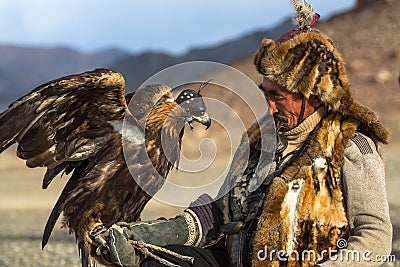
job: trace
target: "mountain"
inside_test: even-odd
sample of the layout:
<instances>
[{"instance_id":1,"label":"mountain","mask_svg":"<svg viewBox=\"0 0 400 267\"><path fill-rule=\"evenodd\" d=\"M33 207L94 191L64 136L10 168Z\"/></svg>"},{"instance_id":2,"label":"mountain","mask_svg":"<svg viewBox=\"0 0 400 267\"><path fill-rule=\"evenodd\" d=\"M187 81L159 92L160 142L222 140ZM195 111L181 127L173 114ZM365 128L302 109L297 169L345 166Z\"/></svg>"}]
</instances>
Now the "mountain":
<instances>
[{"instance_id":1,"label":"mountain","mask_svg":"<svg viewBox=\"0 0 400 267\"><path fill-rule=\"evenodd\" d=\"M40 84L62 76L102 67L111 68L123 73L127 81L127 88L134 90L143 82L152 75L166 67L183 62L197 60L206 60L227 63L246 57L254 52L263 36L268 36L275 39L282 32L291 27L291 21L286 21L272 30L258 31L213 47L192 49L182 56L175 56L157 52L147 52L135 55L119 50L108 50L96 53L84 53L68 48L37 48L0 45L0 52L2 56L0 60L0 107L28 92Z\"/></svg>"},{"instance_id":2,"label":"mountain","mask_svg":"<svg viewBox=\"0 0 400 267\"><path fill-rule=\"evenodd\" d=\"M28 92L38 85L48 81L59 77L99 67L109 67L115 61L128 55L128 53L122 51L110 49L96 53L83 53L67 48L33 48L29 47L7 46L0 46L0 105L6 104Z\"/></svg>"},{"instance_id":3,"label":"mountain","mask_svg":"<svg viewBox=\"0 0 400 267\"><path fill-rule=\"evenodd\" d=\"M110 68L122 72L127 82L127 88L137 88L148 78L152 75L165 68L175 64L191 61L212 61L227 64L245 58L254 53L258 47L261 39L267 36L270 38L276 38L283 32L289 30L292 26L291 20L286 20L274 28L267 30L260 30L223 43L219 45L203 48L196 48L189 51L185 54L181 56L172 56L167 54L157 53L148 53L137 55L132 55L114 63Z\"/></svg>"}]
</instances>

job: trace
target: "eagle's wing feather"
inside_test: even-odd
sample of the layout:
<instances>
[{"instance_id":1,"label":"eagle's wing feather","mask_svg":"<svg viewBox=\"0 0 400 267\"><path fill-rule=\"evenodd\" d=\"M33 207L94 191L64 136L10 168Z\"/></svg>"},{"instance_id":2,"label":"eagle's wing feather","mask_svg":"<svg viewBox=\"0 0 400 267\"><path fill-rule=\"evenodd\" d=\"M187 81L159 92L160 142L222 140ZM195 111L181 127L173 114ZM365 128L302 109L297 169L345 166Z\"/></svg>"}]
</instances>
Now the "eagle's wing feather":
<instances>
[{"instance_id":1,"label":"eagle's wing feather","mask_svg":"<svg viewBox=\"0 0 400 267\"><path fill-rule=\"evenodd\" d=\"M32 167L44 166L52 169L66 161L77 161L85 159L95 154L98 150L107 140L107 135L114 130L108 121L117 120L122 120L127 107L124 95L125 81L119 73L103 69L96 70L69 76L52 81L36 88L32 92L16 101L0 116L0 153L14 143L18 142L17 155L27 161L27 166Z\"/></svg>"}]
</instances>

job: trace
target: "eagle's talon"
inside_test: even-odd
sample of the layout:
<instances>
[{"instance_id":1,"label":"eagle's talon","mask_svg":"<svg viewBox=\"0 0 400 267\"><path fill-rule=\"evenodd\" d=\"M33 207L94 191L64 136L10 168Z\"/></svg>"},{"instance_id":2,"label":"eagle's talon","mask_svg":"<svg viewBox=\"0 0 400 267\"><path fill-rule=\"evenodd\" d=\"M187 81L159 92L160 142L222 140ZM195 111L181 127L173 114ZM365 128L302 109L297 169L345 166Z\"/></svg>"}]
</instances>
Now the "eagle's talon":
<instances>
[{"instance_id":1,"label":"eagle's talon","mask_svg":"<svg viewBox=\"0 0 400 267\"><path fill-rule=\"evenodd\" d=\"M193 123L192 119L191 121L188 121L188 125L189 125L191 131L195 130L194 129L194 126L192 125Z\"/></svg>"},{"instance_id":2,"label":"eagle's talon","mask_svg":"<svg viewBox=\"0 0 400 267\"><path fill-rule=\"evenodd\" d=\"M89 234L91 238L94 238L99 235L107 231L107 228L103 225L105 224L99 224L90 231Z\"/></svg>"},{"instance_id":3,"label":"eagle's talon","mask_svg":"<svg viewBox=\"0 0 400 267\"><path fill-rule=\"evenodd\" d=\"M128 228L130 231L131 227L130 224L126 222L117 222L116 225L119 225L117 226Z\"/></svg>"}]
</instances>

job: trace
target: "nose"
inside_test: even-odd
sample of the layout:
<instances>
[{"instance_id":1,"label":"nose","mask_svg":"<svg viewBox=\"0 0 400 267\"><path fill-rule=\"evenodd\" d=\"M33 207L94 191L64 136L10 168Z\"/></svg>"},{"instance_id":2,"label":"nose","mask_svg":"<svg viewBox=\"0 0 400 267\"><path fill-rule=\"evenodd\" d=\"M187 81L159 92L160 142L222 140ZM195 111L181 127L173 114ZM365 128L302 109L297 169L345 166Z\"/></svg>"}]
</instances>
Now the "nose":
<instances>
[{"instance_id":1,"label":"nose","mask_svg":"<svg viewBox=\"0 0 400 267\"><path fill-rule=\"evenodd\" d=\"M271 112L271 114L277 113L278 111L276 107L276 106L275 102L268 98L266 98Z\"/></svg>"}]
</instances>

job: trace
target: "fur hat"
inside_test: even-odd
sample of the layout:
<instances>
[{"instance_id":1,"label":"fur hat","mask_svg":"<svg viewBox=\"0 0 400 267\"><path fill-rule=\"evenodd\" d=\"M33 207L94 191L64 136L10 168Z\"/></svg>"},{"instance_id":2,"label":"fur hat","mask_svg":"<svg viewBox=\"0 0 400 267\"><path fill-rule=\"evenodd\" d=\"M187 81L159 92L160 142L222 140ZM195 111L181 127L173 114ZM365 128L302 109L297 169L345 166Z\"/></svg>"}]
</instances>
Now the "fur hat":
<instances>
[{"instance_id":1,"label":"fur hat","mask_svg":"<svg viewBox=\"0 0 400 267\"><path fill-rule=\"evenodd\" d=\"M387 131L378 120L376 114L368 108L357 103L351 94L350 85L346 73L342 57L335 47L330 39L318 30L311 28L319 18L318 14L311 15L312 7L304 1L292 1L297 11L297 15L295 19L300 25L299 29L290 31L284 34L276 41L269 39L263 39L261 47L254 55L254 63L259 73L274 81L291 92L296 93L302 93L307 99L311 95L315 95L320 98L322 102L332 110L353 118L360 122L361 128L367 132L368 135L376 141L387 143L388 133ZM305 9L303 5L308 5Z\"/></svg>"}]
</instances>

